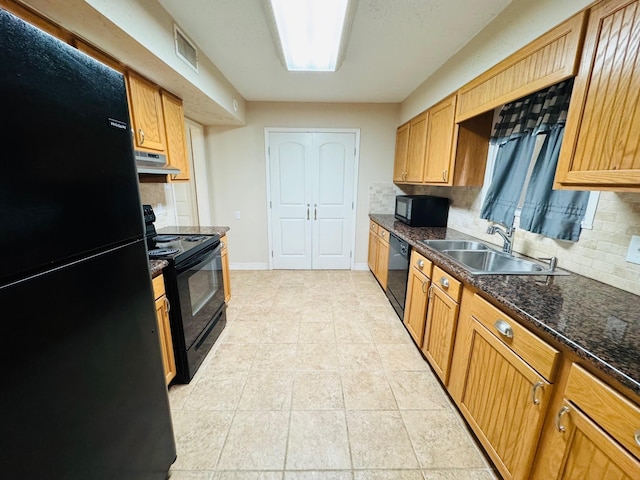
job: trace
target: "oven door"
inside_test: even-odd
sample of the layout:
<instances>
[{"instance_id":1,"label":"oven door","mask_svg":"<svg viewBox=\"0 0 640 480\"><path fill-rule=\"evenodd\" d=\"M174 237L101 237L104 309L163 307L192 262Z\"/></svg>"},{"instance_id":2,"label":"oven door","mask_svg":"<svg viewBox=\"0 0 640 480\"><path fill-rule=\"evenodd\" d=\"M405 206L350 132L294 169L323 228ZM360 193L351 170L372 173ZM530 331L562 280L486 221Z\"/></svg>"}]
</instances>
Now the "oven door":
<instances>
[{"instance_id":1,"label":"oven door","mask_svg":"<svg viewBox=\"0 0 640 480\"><path fill-rule=\"evenodd\" d=\"M214 316L224 304L224 298L221 253L222 246L220 242L213 250L206 250L176 265L177 285L186 349L189 350L200 335L208 326Z\"/></svg>"}]
</instances>

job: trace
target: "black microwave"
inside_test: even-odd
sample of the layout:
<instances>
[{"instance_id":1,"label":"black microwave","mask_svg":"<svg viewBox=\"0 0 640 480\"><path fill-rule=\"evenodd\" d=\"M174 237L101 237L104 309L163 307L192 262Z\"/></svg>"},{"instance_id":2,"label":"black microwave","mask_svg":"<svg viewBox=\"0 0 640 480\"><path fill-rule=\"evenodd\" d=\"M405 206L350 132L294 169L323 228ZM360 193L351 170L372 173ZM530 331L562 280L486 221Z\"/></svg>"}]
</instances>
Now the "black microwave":
<instances>
[{"instance_id":1,"label":"black microwave","mask_svg":"<svg viewBox=\"0 0 640 480\"><path fill-rule=\"evenodd\" d=\"M446 227L447 225L449 206L450 200L447 198L425 195L396 195L395 214L395 218L400 221L410 226L417 227Z\"/></svg>"}]
</instances>

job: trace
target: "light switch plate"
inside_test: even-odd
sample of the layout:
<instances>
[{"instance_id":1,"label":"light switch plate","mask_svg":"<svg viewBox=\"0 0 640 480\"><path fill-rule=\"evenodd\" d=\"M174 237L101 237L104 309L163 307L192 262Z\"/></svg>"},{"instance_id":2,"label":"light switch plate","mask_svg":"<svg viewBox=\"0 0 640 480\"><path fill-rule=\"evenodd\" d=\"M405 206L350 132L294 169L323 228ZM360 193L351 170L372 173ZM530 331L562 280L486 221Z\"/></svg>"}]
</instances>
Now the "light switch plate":
<instances>
[{"instance_id":1,"label":"light switch plate","mask_svg":"<svg viewBox=\"0 0 640 480\"><path fill-rule=\"evenodd\" d=\"M631 240L627 254L626 261L633 263L640 264L640 236L632 236Z\"/></svg>"},{"instance_id":2,"label":"light switch plate","mask_svg":"<svg viewBox=\"0 0 640 480\"><path fill-rule=\"evenodd\" d=\"M234 219L240 219L240 211L235 211L234 217L236 218Z\"/></svg>"}]
</instances>

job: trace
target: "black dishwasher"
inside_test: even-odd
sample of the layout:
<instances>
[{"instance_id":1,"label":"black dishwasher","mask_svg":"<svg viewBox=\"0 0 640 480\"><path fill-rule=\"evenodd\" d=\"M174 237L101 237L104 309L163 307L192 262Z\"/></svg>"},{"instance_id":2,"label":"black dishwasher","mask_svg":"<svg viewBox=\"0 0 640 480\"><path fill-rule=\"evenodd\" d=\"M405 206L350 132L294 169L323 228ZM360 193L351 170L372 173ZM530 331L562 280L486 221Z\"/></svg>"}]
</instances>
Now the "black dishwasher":
<instances>
[{"instance_id":1,"label":"black dishwasher","mask_svg":"<svg viewBox=\"0 0 640 480\"><path fill-rule=\"evenodd\" d=\"M401 320L403 319L410 258L410 245L404 241L391 232L389 240L389 256L388 277L386 294L390 302Z\"/></svg>"}]
</instances>

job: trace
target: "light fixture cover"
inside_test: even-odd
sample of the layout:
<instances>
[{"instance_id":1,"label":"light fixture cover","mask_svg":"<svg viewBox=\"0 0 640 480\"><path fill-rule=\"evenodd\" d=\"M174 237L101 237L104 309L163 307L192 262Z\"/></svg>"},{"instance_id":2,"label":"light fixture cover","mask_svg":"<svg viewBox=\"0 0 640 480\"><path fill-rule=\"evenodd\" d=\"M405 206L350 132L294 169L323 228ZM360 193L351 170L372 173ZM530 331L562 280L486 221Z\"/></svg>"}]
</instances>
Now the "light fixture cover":
<instances>
[{"instance_id":1,"label":"light fixture cover","mask_svg":"<svg viewBox=\"0 0 640 480\"><path fill-rule=\"evenodd\" d=\"M335 71L339 64L339 55L343 49L341 42L345 42L349 16L349 0L269 0L276 26L277 33L287 69L295 71Z\"/></svg>"}]
</instances>

